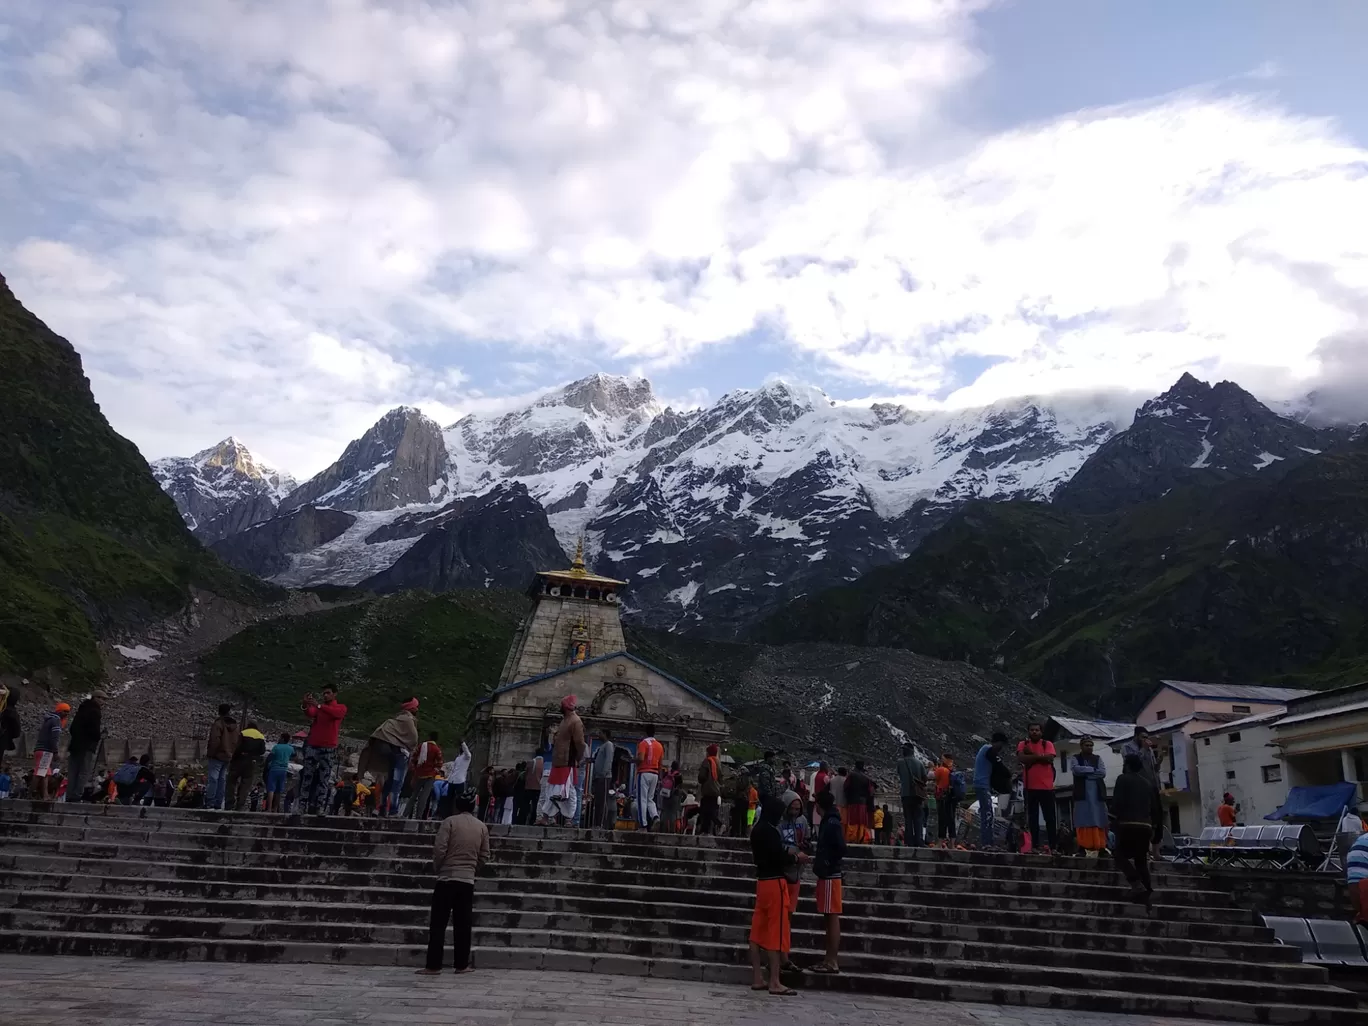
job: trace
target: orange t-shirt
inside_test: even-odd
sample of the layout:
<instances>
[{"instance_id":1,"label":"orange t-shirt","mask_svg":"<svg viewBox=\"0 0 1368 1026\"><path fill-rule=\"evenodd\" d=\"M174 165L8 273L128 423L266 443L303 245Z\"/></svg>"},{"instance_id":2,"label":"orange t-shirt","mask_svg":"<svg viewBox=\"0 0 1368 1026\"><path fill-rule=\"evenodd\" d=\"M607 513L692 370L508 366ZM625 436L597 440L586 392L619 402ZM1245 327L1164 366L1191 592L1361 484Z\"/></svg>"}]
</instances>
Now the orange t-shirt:
<instances>
[{"instance_id":1,"label":"orange t-shirt","mask_svg":"<svg viewBox=\"0 0 1368 1026\"><path fill-rule=\"evenodd\" d=\"M1236 821L1236 811L1234 807L1223 803L1218 808L1217 814L1219 824L1223 827L1230 827L1235 825Z\"/></svg>"},{"instance_id":2,"label":"orange t-shirt","mask_svg":"<svg viewBox=\"0 0 1368 1026\"><path fill-rule=\"evenodd\" d=\"M641 739L637 746L637 773L658 773L663 759L663 745L652 737Z\"/></svg>"},{"instance_id":3,"label":"orange t-shirt","mask_svg":"<svg viewBox=\"0 0 1368 1026\"><path fill-rule=\"evenodd\" d=\"M939 797L947 793L951 774L951 769L943 765L938 765L933 768L935 794Z\"/></svg>"},{"instance_id":4,"label":"orange t-shirt","mask_svg":"<svg viewBox=\"0 0 1368 1026\"><path fill-rule=\"evenodd\" d=\"M1053 743L1043 739L1039 742L1023 741L1018 744L1017 752L1019 756L1028 752L1035 755L1047 755L1051 757L1051 762L1037 763L1025 767L1024 782L1026 790L1053 790L1055 783L1055 769L1052 761L1057 754Z\"/></svg>"}]
</instances>

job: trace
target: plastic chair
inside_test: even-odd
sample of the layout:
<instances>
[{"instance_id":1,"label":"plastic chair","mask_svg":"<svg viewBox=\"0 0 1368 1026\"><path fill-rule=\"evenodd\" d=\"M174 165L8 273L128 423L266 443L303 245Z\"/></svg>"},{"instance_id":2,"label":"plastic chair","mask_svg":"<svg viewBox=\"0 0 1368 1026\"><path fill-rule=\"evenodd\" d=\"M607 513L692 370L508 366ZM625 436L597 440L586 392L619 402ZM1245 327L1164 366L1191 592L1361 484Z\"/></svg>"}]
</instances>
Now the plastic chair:
<instances>
[{"instance_id":1,"label":"plastic chair","mask_svg":"<svg viewBox=\"0 0 1368 1026\"><path fill-rule=\"evenodd\" d=\"M1334 964L1362 966L1368 965L1359 937L1353 925L1347 922L1336 920L1308 920L1308 926L1320 955L1320 961Z\"/></svg>"},{"instance_id":2,"label":"plastic chair","mask_svg":"<svg viewBox=\"0 0 1368 1026\"><path fill-rule=\"evenodd\" d=\"M1300 948L1303 962L1321 962L1319 950L1307 920L1302 918L1263 916L1263 922L1274 931L1275 940L1279 943Z\"/></svg>"}]
</instances>

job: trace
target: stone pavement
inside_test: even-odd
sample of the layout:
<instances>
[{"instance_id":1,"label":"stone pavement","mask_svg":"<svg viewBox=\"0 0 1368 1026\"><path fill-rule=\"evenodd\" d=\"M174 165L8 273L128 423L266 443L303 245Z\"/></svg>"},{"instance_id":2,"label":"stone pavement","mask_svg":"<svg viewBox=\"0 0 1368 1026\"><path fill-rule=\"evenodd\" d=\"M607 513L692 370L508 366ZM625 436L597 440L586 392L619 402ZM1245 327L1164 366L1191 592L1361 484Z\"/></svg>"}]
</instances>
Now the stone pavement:
<instances>
[{"instance_id":1,"label":"stone pavement","mask_svg":"<svg viewBox=\"0 0 1368 1026\"><path fill-rule=\"evenodd\" d=\"M0 955L0 1021L9 1026L190 1026L205 1024L265 1026L343 1026L347 1024L402 1024L412 1026L780 1026L1065 1026L1198 1026L1191 1020L847 995L834 992L806 992L792 998L774 998L739 987L593 974L483 970L464 976L418 977L410 969L312 964L240 964L42 956Z\"/></svg>"}]
</instances>

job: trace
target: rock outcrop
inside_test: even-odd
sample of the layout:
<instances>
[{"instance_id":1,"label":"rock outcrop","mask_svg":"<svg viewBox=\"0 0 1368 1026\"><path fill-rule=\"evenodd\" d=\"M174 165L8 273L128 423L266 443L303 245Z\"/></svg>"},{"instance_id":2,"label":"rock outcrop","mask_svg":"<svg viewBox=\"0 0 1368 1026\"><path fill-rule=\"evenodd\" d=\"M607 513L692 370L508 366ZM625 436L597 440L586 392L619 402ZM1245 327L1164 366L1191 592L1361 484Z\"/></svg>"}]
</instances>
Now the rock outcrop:
<instances>
[{"instance_id":1,"label":"rock outcrop","mask_svg":"<svg viewBox=\"0 0 1368 1026\"><path fill-rule=\"evenodd\" d=\"M339 460L289 494L280 504L281 513L309 504L347 510L370 511L390 510L412 504L438 501L445 496L449 462L440 426L415 408L401 407L387 413L360 438L349 444Z\"/></svg>"},{"instance_id":2,"label":"rock outcrop","mask_svg":"<svg viewBox=\"0 0 1368 1026\"><path fill-rule=\"evenodd\" d=\"M289 568L291 555L312 550L338 537L356 522L356 517L342 510L304 506L211 544L211 549L227 563L249 573L266 579Z\"/></svg>"}]
</instances>

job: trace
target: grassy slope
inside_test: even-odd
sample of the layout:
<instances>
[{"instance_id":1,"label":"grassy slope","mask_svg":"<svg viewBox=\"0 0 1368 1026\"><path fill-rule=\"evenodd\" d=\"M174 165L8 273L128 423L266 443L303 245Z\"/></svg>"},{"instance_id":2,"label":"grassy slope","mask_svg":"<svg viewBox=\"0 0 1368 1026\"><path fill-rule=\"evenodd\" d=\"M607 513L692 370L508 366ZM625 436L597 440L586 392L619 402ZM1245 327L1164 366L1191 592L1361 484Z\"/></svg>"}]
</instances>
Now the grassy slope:
<instances>
[{"instance_id":1,"label":"grassy slope","mask_svg":"<svg viewBox=\"0 0 1368 1026\"><path fill-rule=\"evenodd\" d=\"M103 675L96 642L102 634L173 612L183 604L191 584L250 601L275 592L228 569L193 540L170 499L161 492L137 448L113 431L96 404L74 348L21 306L0 279L0 463L0 669L30 674L50 666L76 681L90 682Z\"/></svg>"},{"instance_id":2,"label":"grassy slope","mask_svg":"<svg viewBox=\"0 0 1368 1026\"><path fill-rule=\"evenodd\" d=\"M446 742L461 736L473 703L497 680L525 600L513 593L462 591L435 596L419 591L384 597L305 616L284 618L257 624L237 634L201 659L206 683L241 692L268 715L297 721L300 696L330 683L342 688L342 699L349 708L347 732L364 735L395 712L398 702L415 695L420 699L419 725L423 731L437 730Z\"/></svg>"}]
</instances>

